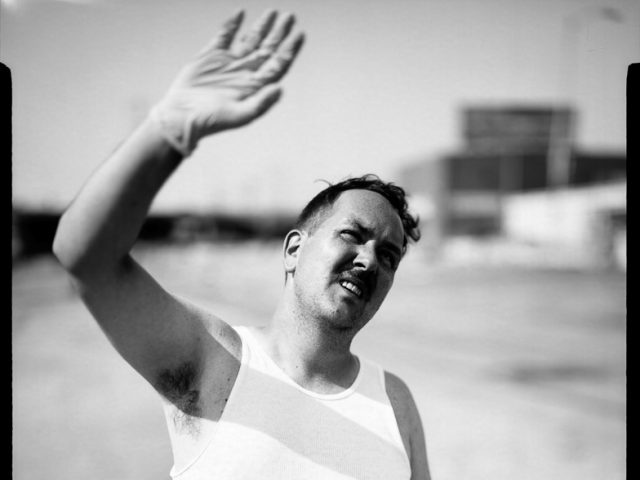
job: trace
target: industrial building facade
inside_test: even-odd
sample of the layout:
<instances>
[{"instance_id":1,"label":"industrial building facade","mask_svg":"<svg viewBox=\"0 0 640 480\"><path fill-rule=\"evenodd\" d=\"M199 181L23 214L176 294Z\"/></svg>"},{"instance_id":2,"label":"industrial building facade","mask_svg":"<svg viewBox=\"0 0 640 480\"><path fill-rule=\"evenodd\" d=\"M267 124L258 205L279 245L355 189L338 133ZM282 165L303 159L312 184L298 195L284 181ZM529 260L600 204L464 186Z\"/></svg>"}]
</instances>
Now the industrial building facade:
<instances>
[{"instance_id":1,"label":"industrial building facade","mask_svg":"<svg viewBox=\"0 0 640 480\"><path fill-rule=\"evenodd\" d=\"M435 249L444 239L462 235L475 236L507 235L524 241L554 243L561 248L584 250L586 244L591 251L582 253L605 263L615 242L620 242L620 235L626 234L626 156L616 152L582 152L576 149L573 142L576 114L567 108L527 107L473 107L462 110L462 147L459 151L413 164L402 172L402 183L416 196L426 198L432 207L428 228L428 243ZM561 234L561 228L544 233L553 228L536 216L525 222L514 220L514 216L528 216L534 211L540 213L545 202L557 222L580 225L571 233ZM563 210L561 202L573 205L584 205L583 209L567 206L565 218L553 209ZM585 238L581 244L576 238L594 235L602 238Z\"/></svg>"}]
</instances>

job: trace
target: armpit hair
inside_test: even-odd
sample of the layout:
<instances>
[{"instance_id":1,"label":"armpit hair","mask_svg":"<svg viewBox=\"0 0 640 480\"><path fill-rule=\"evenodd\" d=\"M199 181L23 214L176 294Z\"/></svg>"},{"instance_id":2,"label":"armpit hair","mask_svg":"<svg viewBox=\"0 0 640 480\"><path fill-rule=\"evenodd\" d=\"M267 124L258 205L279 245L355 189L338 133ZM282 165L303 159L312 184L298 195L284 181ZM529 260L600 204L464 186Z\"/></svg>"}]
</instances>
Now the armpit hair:
<instances>
[{"instance_id":1,"label":"armpit hair","mask_svg":"<svg viewBox=\"0 0 640 480\"><path fill-rule=\"evenodd\" d=\"M200 391L198 387L199 379L199 372L198 368L194 362L186 362L173 369L167 369L160 372L157 377L156 384L156 388L176 409L173 418L174 424L177 429L185 431L192 434L196 434L198 430L194 417L198 417L201 413L200 398Z\"/></svg>"}]
</instances>

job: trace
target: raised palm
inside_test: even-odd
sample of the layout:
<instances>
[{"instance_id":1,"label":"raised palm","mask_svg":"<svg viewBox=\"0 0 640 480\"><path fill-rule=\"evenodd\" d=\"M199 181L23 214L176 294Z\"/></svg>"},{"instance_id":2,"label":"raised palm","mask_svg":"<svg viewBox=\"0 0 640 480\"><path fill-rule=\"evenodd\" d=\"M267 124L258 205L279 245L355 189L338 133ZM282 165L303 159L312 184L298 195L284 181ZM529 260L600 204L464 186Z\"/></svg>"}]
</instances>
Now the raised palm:
<instances>
[{"instance_id":1,"label":"raised palm","mask_svg":"<svg viewBox=\"0 0 640 480\"><path fill-rule=\"evenodd\" d=\"M165 96L152 110L152 115L162 126L169 140L185 155L189 155L203 136L244 125L264 114L280 97L280 89L276 84L288 70L300 49L304 39L303 34L291 35L295 21L293 15L278 16L278 12L272 11L263 15L241 39L236 38L244 17L244 12L239 12L228 20L213 40L203 49L179 73Z\"/></svg>"}]
</instances>

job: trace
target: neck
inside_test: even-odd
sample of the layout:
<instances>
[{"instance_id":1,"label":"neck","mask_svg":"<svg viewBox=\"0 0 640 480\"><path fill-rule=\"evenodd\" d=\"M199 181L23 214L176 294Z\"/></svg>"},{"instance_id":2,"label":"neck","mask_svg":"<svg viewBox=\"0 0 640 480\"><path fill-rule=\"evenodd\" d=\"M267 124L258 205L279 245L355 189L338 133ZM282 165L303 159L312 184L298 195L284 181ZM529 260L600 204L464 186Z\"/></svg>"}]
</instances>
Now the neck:
<instances>
[{"instance_id":1,"label":"neck","mask_svg":"<svg viewBox=\"0 0 640 480\"><path fill-rule=\"evenodd\" d=\"M347 331L332 329L322 320L295 309L295 302L286 302L286 296L283 296L275 311L270 325L263 330L264 345L272 359L292 378L300 384L308 388L313 387L325 390L330 386L348 388L355 379L358 371L358 361L350 350L353 334Z\"/></svg>"}]
</instances>

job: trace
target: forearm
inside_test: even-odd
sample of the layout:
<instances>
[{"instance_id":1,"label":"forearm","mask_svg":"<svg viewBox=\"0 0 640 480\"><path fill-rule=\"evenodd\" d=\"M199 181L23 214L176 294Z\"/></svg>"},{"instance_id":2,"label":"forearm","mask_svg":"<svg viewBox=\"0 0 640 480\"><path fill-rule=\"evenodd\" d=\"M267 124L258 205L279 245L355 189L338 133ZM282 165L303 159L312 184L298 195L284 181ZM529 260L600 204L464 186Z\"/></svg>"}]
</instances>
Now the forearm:
<instances>
[{"instance_id":1,"label":"forearm","mask_svg":"<svg viewBox=\"0 0 640 480\"><path fill-rule=\"evenodd\" d=\"M66 269L78 276L108 272L118 267L126 257L135 242L153 200L161 187L180 163L182 158L165 140L154 123L146 119L92 176L61 218L53 245L53 251Z\"/></svg>"}]
</instances>

